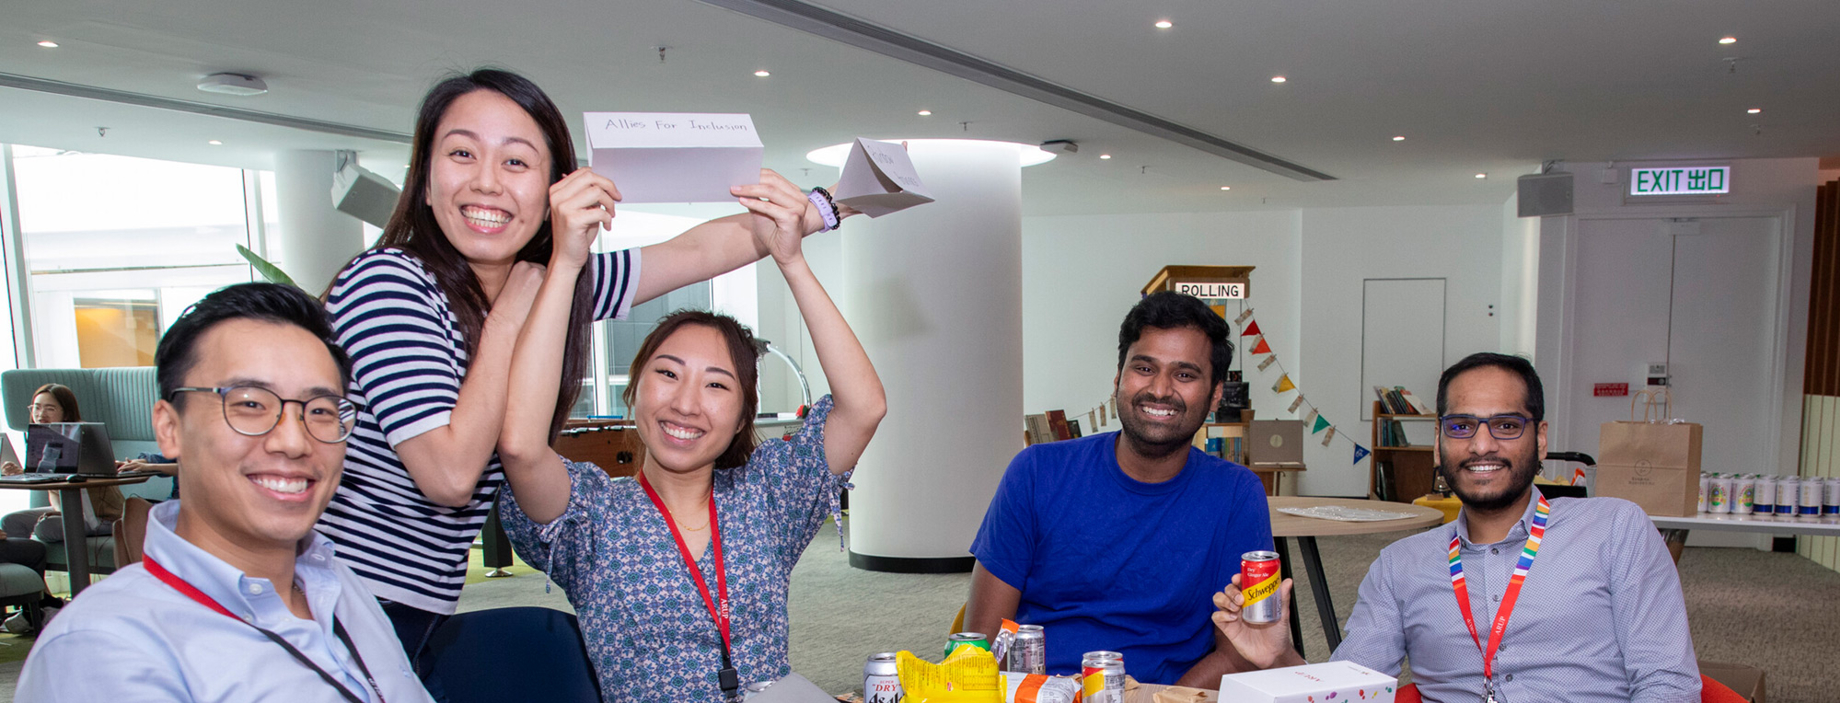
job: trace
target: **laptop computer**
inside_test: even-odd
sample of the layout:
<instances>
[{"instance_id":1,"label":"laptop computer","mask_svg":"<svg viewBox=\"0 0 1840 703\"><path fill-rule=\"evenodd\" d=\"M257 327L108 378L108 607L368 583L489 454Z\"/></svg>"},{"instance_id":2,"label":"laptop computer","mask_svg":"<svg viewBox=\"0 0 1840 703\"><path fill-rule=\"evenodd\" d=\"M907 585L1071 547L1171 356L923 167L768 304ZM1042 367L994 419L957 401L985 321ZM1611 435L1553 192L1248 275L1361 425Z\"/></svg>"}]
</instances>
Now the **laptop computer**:
<instances>
[{"instance_id":1,"label":"laptop computer","mask_svg":"<svg viewBox=\"0 0 1840 703\"><path fill-rule=\"evenodd\" d=\"M82 422L77 423L50 423L29 425L26 434L27 451L22 467L27 475L53 475L65 480L74 475L99 476L114 476L115 462L111 441L103 423Z\"/></svg>"},{"instance_id":2,"label":"laptop computer","mask_svg":"<svg viewBox=\"0 0 1840 703\"><path fill-rule=\"evenodd\" d=\"M1251 465L1295 465L1303 463L1303 422L1299 420L1254 420L1250 424L1247 448L1248 460Z\"/></svg>"}]
</instances>

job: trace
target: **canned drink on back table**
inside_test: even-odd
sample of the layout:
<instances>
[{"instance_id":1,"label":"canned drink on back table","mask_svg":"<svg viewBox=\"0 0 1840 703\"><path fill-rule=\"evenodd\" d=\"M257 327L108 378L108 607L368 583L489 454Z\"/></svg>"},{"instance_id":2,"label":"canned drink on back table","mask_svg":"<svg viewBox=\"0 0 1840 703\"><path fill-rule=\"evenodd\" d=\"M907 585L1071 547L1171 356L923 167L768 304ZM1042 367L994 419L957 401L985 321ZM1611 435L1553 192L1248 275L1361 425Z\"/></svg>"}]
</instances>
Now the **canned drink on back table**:
<instances>
[{"instance_id":1,"label":"canned drink on back table","mask_svg":"<svg viewBox=\"0 0 1840 703\"><path fill-rule=\"evenodd\" d=\"M865 703L896 703L902 699L903 693L898 676L897 653L879 653L869 657L864 668L863 698Z\"/></svg>"},{"instance_id":2,"label":"canned drink on back table","mask_svg":"<svg viewBox=\"0 0 1840 703\"><path fill-rule=\"evenodd\" d=\"M1708 495L1710 487L1710 474L1706 472L1701 472L1699 476L1699 483L1697 503L1698 507L1697 512L1703 513L1708 512Z\"/></svg>"},{"instance_id":3,"label":"canned drink on back table","mask_svg":"<svg viewBox=\"0 0 1840 703\"><path fill-rule=\"evenodd\" d=\"M1124 703L1125 672L1121 653L1110 651L1094 651L1085 654L1082 661L1082 678L1084 703Z\"/></svg>"},{"instance_id":4,"label":"canned drink on back table","mask_svg":"<svg viewBox=\"0 0 1840 703\"><path fill-rule=\"evenodd\" d=\"M1734 477L1733 482L1734 487L1731 499L1732 514L1747 515L1753 512L1756 479L1754 475L1746 474L1739 474Z\"/></svg>"},{"instance_id":5,"label":"canned drink on back table","mask_svg":"<svg viewBox=\"0 0 1840 703\"><path fill-rule=\"evenodd\" d=\"M1242 571L1240 582L1243 598L1243 606L1240 616L1246 623L1265 624L1275 622L1279 619L1281 609L1278 591L1281 581L1279 556L1273 551L1253 551L1242 555Z\"/></svg>"},{"instance_id":6,"label":"canned drink on back table","mask_svg":"<svg viewBox=\"0 0 1840 703\"><path fill-rule=\"evenodd\" d=\"M1818 517L1822 510L1822 500L1825 487L1825 481L1815 477L1806 477L1800 483L1800 497L1797 514L1800 517Z\"/></svg>"},{"instance_id":7,"label":"canned drink on back table","mask_svg":"<svg viewBox=\"0 0 1840 703\"><path fill-rule=\"evenodd\" d=\"M1008 671L1027 674L1046 674L1045 631L1041 625L1018 625L1008 656Z\"/></svg>"},{"instance_id":8,"label":"canned drink on back table","mask_svg":"<svg viewBox=\"0 0 1840 703\"><path fill-rule=\"evenodd\" d=\"M1757 476L1755 481L1753 509L1753 514L1768 514L1773 513L1776 500L1776 492L1777 480L1775 476L1767 475Z\"/></svg>"},{"instance_id":9,"label":"canned drink on back table","mask_svg":"<svg viewBox=\"0 0 1840 703\"><path fill-rule=\"evenodd\" d=\"M1822 510L1822 515L1840 515L1840 476L1826 479L1823 495Z\"/></svg>"},{"instance_id":10,"label":"canned drink on back table","mask_svg":"<svg viewBox=\"0 0 1840 703\"><path fill-rule=\"evenodd\" d=\"M1712 478L1708 495L1708 512L1714 514L1727 514L1732 512L1731 502L1732 480L1727 474L1715 473Z\"/></svg>"},{"instance_id":11,"label":"canned drink on back table","mask_svg":"<svg viewBox=\"0 0 1840 703\"><path fill-rule=\"evenodd\" d=\"M974 646L989 651L991 647L989 640L984 633L972 632L962 632L950 635L945 647L944 656L949 656L962 646Z\"/></svg>"},{"instance_id":12,"label":"canned drink on back table","mask_svg":"<svg viewBox=\"0 0 1840 703\"><path fill-rule=\"evenodd\" d=\"M1775 514L1780 515L1794 515L1797 509L1800 484L1798 476L1782 476L1777 483L1777 494L1775 504Z\"/></svg>"}]
</instances>

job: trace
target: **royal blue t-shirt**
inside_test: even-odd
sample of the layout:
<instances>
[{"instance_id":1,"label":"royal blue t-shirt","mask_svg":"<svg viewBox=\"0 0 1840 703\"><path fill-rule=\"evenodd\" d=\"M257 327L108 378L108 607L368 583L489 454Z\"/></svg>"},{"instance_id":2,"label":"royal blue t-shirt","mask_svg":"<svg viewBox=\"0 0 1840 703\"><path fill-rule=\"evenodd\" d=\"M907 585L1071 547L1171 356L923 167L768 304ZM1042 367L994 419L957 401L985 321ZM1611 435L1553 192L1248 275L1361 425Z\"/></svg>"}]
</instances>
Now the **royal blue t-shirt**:
<instances>
[{"instance_id":1,"label":"royal blue t-shirt","mask_svg":"<svg viewBox=\"0 0 1840 703\"><path fill-rule=\"evenodd\" d=\"M1155 484L1139 482L1122 472L1115 455L1116 432L1029 447L1016 456L1004 475L970 550L985 569L1022 593L1015 622L1044 626L1050 674L1078 674L1084 652L1106 650L1123 652L1126 672L1144 683L1172 684L1213 649L1212 596L1231 582L1244 552L1273 549L1269 515L1262 483L1250 470L1190 448L1186 467L1172 480Z\"/></svg>"}]
</instances>

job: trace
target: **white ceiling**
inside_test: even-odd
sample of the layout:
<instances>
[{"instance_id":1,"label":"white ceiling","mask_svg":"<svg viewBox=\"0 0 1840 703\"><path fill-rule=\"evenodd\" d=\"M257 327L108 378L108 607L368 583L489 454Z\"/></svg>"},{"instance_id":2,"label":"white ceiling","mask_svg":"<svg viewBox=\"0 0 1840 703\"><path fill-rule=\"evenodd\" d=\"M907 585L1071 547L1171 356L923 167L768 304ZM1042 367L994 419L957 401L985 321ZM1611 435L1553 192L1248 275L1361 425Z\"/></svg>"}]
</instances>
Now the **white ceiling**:
<instances>
[{"instance_id":1,"label":"white ceiling","mask_svg":"<svg viewBox=\"0 0 1840 703\"><path fill-rule=\"evenodd\" d=\"M1765 3L1691 0L1456 2L1449 0L1273 0L1268 2L1064 0L829 0L824 6L1210 133L1335 176L1332 182L1299 182L957 78L691 0L528 0L504 3L485 0L164 0L153 4L88 0L9 0L0 12L0 72L407 133L421 93L444 73L492 63L533 77L571 117L590 110L750 112L767 143L767 164L806 185L829 183L836 171L804 160L807 150L856 137L969 137L1027 142L1074 138L1081 152L1025 171L1025 214L1226 210L1390 204L1500 203L1539 161L1840 155L1840 4L1830 0L1782 0ZM355 148L374 169L396 177L407 154L402 145L0 87L0 141L261 168L282 148ZM194 89L200 77L220 70L260 74L272 92L252 98L213 96ZM1151 28L1162 17L1176 22L1168 31ZM661 65L655 46L670 46Z\"/></svg>"}]
</instances>

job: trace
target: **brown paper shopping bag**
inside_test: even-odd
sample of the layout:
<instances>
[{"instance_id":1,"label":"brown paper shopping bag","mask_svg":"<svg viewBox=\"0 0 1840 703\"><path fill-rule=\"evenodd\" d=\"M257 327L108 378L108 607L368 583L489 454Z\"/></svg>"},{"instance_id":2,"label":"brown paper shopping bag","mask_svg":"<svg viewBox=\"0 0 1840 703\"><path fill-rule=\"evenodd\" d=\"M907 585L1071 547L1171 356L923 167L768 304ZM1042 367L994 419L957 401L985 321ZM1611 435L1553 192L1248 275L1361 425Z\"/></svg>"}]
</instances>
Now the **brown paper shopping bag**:
<instances>
[{"instance_id":1,"label":"brown paper shopping bag","mask_svg":"<svg viewBox=\"0 0 1840 703\"><path fill-rule=\"evenodd\" d=\"M1692 516L1697 513L1698 483L1703 435L1702 425L1670 419L1671 399L1666 389L1637 392L1632 399L1631 420L1605 423L1601 426L1600 441L1597 457L1596 495L1621 498L1637 503L1650 515L1673 516ZM1642 419L1635 419L1635 404L1647 399Z\"/></svg>"}]
</instances>

